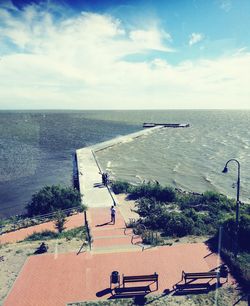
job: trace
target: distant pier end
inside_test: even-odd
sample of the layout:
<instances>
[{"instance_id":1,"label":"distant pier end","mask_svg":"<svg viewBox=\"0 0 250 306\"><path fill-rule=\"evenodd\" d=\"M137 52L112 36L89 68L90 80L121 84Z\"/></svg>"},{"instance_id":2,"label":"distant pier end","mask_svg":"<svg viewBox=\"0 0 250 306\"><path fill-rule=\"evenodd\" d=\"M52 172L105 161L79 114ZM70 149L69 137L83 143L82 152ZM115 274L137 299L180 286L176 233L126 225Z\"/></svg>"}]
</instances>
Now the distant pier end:
<instances>
[{"instance_id":1,"label":"distant pier end","mask_svg":"<svg viewBox=\"0 0 250 306\"><path fill-rule=\"evenodd\" d=\"M190 126L190 124L186 123L143 123L143 128L150 128L158 126L174 128L186 128Z\"/></svg>"}]
</instances>

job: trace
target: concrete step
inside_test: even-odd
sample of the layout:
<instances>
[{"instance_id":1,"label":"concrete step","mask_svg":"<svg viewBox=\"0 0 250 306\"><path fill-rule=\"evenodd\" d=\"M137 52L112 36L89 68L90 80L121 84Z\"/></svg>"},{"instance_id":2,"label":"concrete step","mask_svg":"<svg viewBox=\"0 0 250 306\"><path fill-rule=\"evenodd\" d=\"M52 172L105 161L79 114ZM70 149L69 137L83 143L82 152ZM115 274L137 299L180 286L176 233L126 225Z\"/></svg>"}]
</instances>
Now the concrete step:
<instances>
[{"instance_id":1,"label":"concrete step","mask_svg":"<svg viewBox=\"0 0 250 306\"><path fill-rule=\"evenodd\" d=\"M125 236L107 236L109 237L104 237L100 239L93 237L93 242L92 244L93 248L98 247L105 247L114 246L131 245L131 237Z\"/></svg>"},{"instance_id":2,"label":"concrete step","mask_svg":"<svg viewBox=\"0 0 250 306\"><path fill-rule=\"evenodd\" d=\"M91 254L112 253L125 252L140 252L142 251L142 247L139 245L133 245L129 244L131 245L121 245L105 247L93 247L91 250Z\"/></svg>"}]
</instances>

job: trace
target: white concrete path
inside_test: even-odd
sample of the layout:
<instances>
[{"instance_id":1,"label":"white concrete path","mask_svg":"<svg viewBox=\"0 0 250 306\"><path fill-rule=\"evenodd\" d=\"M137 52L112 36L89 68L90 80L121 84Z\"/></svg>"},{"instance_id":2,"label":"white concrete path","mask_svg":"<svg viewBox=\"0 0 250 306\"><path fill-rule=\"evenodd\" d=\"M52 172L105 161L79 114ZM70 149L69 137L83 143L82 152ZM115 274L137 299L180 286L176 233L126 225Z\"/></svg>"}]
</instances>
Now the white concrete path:
<instances>
[{"instance_id":1,"label":"white concrete path","mask_svg":"<svg viewBox=\"0 0 250 306\"><path fill-rule=\"evenodd\" d=\"M91 207L109 207L112 205L113 201L108 190L102 183L102 179L100 171L94 157L92 150L89 147L84 149L77 150L77 157L79 178L79 182L80 192L82 195L82 201L86 206Z\"/></svg>"},{"instance_id":2,"label":"white concrete path","mask_svg":"<svg viewBox=\"0 0 250 306\"><path fill-rule=\"evenodd\" d=\"M101 170L94 156L94 152L125 142L132 141L137 138L144 135L149 134L153 132L162 128L160 125L156 127L142 130L138 132L115 138L108 141L97 144L93 146L80 149L76 151L79 179L79 183L80 191L82 195L82 200L83 204L89 207L109 207L113 204L113 200L108 188L102 185L102 181ZM116 197L112 194L114 198Z\"/></svg>"}]
</instances>

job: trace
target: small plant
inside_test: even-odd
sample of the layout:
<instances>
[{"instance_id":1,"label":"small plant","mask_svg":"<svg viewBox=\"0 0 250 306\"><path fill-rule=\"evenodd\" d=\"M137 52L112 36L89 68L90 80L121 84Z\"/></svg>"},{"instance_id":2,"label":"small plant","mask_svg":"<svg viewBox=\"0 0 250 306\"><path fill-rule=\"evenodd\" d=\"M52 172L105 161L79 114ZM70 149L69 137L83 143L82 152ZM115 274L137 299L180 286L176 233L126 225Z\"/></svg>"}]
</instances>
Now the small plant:
<instances>
[{"instance_id":1,"label":"small plant","mask_svg":"<svg viewBox=\"0 0 250 306\"><path fill-rule=\"evenodd\" d=\"M15 254L19 254L23 253L23 250L19 249L20 250L16 250Z\"/></svg>"},{"instance_id":2,"label":"small plant","mask_svg":"<svg viewBox=\"0 0 250 306\"><path fill-rule=\"evenodd\" d=\"M60 210L58 210L55 215L54 219L55 223L55 226L59 233L61 233L65 228L64 226L67 221L66 219L66 215Z\"/></svg>"},{"instance_id":3,"label":"small plant","mask_svg":"<svg viewBox=\"0 0 250 306\"><path fill-rule=\"evenodd\" d=\"M113 182L111 186L114 193L117 194L124 193L128 193L130 191L131 187L131 186L128 182L122 181L117 181Z\"/></svg>"},{"instance_id":4,"label":"small plant","mask_svg":"<svg viewBox=\"0 0 250 306\"><path fill-rule=\"evenodd\" d=\"M43 240L60 239L65 238L70 239L75 238L79 238L82 240L84 240L86 231L84 226L82 226L70 230L61 232L62 233L57 233L52 231L46 230L42 232L38 233L34 233L26 238L25 241L32 241Z\"/></svg>"},{"instance_id":5,"label":"small plant","mask_svg":"<svg viewBox=\"0 0 250 306\"><path fill-rule=\"evenodd\" d=\"M36 232L32 234L25 239L25 241L30 241L43 240L47 240L54 239L58 238L58 233L53 232L53 231L46 230L39 233L36 233Z\"/></svg>"}]
</instances>

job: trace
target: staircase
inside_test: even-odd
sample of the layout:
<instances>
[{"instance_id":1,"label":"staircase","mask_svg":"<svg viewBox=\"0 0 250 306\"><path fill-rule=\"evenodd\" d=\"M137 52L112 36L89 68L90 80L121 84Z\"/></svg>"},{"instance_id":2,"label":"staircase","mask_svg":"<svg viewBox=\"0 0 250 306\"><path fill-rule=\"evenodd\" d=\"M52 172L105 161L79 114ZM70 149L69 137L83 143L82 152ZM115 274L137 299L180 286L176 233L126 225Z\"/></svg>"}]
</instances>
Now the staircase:
<instances>
[{"instance_id":1,"label":"staircase","mask_svg":"<svg viewBox=\"0 0 250 306\"><path fill-rule=\"evenodd\" d=\"M116 208L116 220L115 224L111 224L110 208L101 208L90 208L87 213L87 217L90 229L91 236L92 242L91 252L96 253L107 253L118 252L137 251L141 249L141 241L140 237L135 237L131 243L133 235L132 229L127 229L123 218L118 208Z\"/></svg>"}]
</instances>

